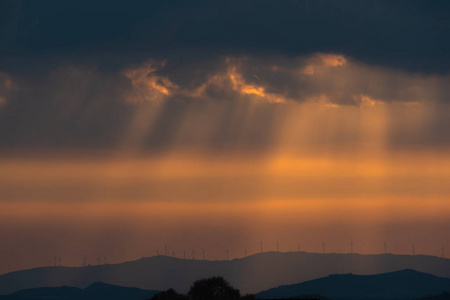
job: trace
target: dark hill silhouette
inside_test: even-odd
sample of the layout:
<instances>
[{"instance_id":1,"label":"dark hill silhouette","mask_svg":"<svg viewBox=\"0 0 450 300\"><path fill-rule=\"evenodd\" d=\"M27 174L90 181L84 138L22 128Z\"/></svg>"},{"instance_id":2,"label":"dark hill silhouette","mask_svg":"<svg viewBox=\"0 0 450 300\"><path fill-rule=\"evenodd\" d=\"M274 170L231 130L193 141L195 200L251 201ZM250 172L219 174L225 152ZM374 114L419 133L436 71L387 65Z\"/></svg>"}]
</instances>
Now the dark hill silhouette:
<instances>
[{"instance_id":1,"label":"dark hill silhouette","mask_svg":"<svg viewBox=\"0 0 450 300\"><path fill-rule=\"evenodd\" d=\"M0 300L51 300L108 300L142 300L149 299L161 291L145 290L134 288L118 286L97 282L84 289L73 287L69 287L65 286L61 287L46 287L21 290L10 295L0 296Z\"/></svg>"},{"instance_id":2,"label":"dark hill silhouette","mask_svg":"<svg viewBox=\"0 0 450 300\"><path fill-rule=\"evenodd\" d=\"M71 287L64 286L62 287L47 287L28 289L22 290L14 293L8 296L3 296L0 299L12 299L16 300L35 299L81 299L85 296L82 289Z\"/></svg>"},{"instance_id":3,"label":"dark hill silhouette","mask_svg":"<svg viewBox=\"0 0 450 300\"><path fill-rule=\"evenodd\" d=\"M439 295L431 296L427 296L416 300L450 300L450 293L446 292L443 293Z\"/></svg>"},{"instance_id":4,"label":"dark hill silhouette","mask_svg":"<svg viewBox=\"0 0 450 300\"><path fill-rule=\"evenodd\" d=\"M157 256L124 263L82 267L45 267L13 272L0 276L0 294L9 294L16 291L29 288L42 287L72 286L82 288L99 281L115 285L136 287L151 290L165 290L172 288L181 293L187 293L192 283L199 279L215 276L222 276L244 294L257 292L281 285L298 283L327 276L331 274L343 274L352 273L364 275L376 274L396 271L408 268L442 277L450 277L450 260L431 256L392 255L326 254L299 252L267 252L228 261L187 260L165 256Z\"/></svg>"},{"instance_id":5,"label":"dark hill silhouette","mask_svg":"<svg viewBox=\"0 0 450 300\"><path fill-rule=\"evenodd\" d=\"M374 299L381 300L400 299L412 299L422 297L426 295L435 295L450 291L450 279L436 276L411 270L400 271L375 275L354 275L350 274L340 275L334 275L297 284L282 286L261 292L255 295L258 299L270 299L291 298L307 294L318 294L336 300L351 300Z\"/></svg>"}]
</instances>

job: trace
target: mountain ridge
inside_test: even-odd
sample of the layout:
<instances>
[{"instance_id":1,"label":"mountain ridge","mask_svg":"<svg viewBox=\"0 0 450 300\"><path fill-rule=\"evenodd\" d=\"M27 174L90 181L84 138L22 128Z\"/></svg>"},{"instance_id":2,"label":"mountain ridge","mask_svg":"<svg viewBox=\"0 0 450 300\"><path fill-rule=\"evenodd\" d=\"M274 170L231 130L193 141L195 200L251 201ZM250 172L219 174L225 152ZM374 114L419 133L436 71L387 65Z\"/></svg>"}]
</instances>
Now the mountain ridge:
<instances>
[{"instance_id":1,"label":"mountain ridge","mask_svg":"<svg viewBox=\"0 0 450 300\"><path fill-rule=\"evenodd\" d=\"M352 273L366 275L391 272L408 268L442 277L450 277L450 260L433 256L415 255L375 254L371 255L359 254L344 254L334 253L324 254L304 252L266 252L228 261L191 260L160 255L117 264L81 267L44 267L12 272L0 276L0 294L9 294L16 291L28 288L50 286L71 286L84 288L95 282L99 281L114 285L134 287L151 290L165 290L169 288L173 288L184 294L195 280L219 275L226 279L243 293L254 293L285 284L293 284L323 277L333 274L341 274Z\"/></svg>"}]
</instances>

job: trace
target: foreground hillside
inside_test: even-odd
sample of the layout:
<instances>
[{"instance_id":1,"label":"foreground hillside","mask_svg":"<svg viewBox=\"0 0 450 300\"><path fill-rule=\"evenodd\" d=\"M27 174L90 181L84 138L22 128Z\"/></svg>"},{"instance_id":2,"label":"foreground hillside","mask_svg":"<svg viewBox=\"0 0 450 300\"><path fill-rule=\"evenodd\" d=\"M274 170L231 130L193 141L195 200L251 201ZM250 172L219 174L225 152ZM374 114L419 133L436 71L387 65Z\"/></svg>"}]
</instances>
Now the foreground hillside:
<instances>
[{"instance_id":1,"label":"foreground hillside","mask_svg":"<svg viewBox=\"0 0 450 300\"><path fill-rule=\"evenodd\" d=\"M331 275L327 277L296 284L277 287L256 294L256 298L265 299L294 298L302 295L313 294L318 294L334 300L351 300L374 299L380 300L407 299L414 299L428 295L438 295L444 292L450 292L450 279L436 276L411 270L403 270L395 272L373 275L354 275L350 274L340 275Z\"/></svg>"},{"instance_id":2,"label":"foreground hillside","mask_svg":"<svg viewBox=\"0 0 450 300\"><path fill-rule=\"evenodd\" d=\"M356 300L370 299L375 300L411 300L415 299L424 300L444 300L449 298L450 284L450 279L410 270L404 270L395 272L373 275L354 275L350 274L334 275L301 283L273 288L254 295L241 296L239 290L235 289L222 277L214 277L197 281L190 287L189 296L180 294L173 290L168 290L163 292L124 287L100 283L95 283L84 289L73 287L46 287L21 290L10 295L0 296L0 300L107 300L147 300L158 294L154 300L222 299L246 300L261 299L279 299Z\"/></svg>"},{"instance_id":3,"label":"foreground hillside","mask_svg":"<svg viewBox=\"0 0 450 300\"><path fill-rule=\"evenodd\" d=\"M143 290L136 288L123 287L106 284L98 282L91 285L84 289L80 289L75 287L69 287L65 286L61 287L45 287L21 290L10 295L0 296L0 300L49 300L107 300L139 300L150 299L160 291Z\"/></svg>"},{"instance_id":4,"label":"foreground hillside","mask_svg":"<svg viewBox=\"0 0 450 300\"><path fill-rule=\"evenodd\" d=\"M431 256L390 255L325 254L298 252L279 253L275 252L267 252L229 261L217 261L187 260L164 256L157 256L124 263L84 267L46 267L14 272L0 276L0 294L9 294L22 289L41 287L50 287L69 286L84 288L98 281L116 285L134 287L151 290L165 290L171 288L183 293L187 292L192 282L198 279L219 275L225 278L243 293L255 293L281 285L293 284L331 275L352 273L364 275L377 274L407 269L411 269L444 277L450 277L450 260Z\"/></svg>"}]
</instances>

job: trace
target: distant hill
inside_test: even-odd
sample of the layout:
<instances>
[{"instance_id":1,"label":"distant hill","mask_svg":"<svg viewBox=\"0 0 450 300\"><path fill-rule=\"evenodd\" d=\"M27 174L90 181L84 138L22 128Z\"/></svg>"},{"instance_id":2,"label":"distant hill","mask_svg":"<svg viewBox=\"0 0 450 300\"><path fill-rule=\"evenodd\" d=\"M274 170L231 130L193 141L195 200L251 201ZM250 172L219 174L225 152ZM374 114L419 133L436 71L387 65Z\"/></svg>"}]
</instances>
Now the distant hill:
<instances>
[{"instance_id":1,"label":"distant hill","mask_svg":"<svg viewBox=\"0 0 450 300\"><path fill-rule=\"evenodd\" d=\"M80 289L75 287L69 287L65 286L61 287L46 287L21 290L10 295L0 296L0 300L70 300L144 300L149 299L161 291L145 290L134 288L116 286L99 282L91 285L84 289Z\"/></svg>"},{"instance_id":2,"label":"distant hill","mask_svg":"<svg viewBox=\"0 0 450 300\"><path fill-rule=\"evenodd\" d=\"M364 275L378 274L406 269L411 269L443 277L450 277L450 260L431 256L415 255L394 255L326 254L299 252L267 252L228 261L188 260L165 256L157 256L124 263L82 267L44 267L8 273L0 276L0 294L9 294L22 289L41 287L53 287L68 286L84 288L98 281L116 285L134 287L150 290L165 290L172 287L179 292L186 294L194 280L220 275L243 293L256 293L277 286L302 282L327 276L331 274L343 274L352 273Z\"/></svg>"},{"instance_id":3,"label":"distant hill","mask_svg":"<svg viewBox=\"0 0 450 300\"><path fill-rule=\"evenodd\" d=\"M438 295L444 292L450 292L450 279L436 276L411 270L403 270L394 272L375 275L354 275L350 274L340 275L334 275L301 283L273 288L259 293L254 296L260 299L269 299L292 298L309 294L318 294L334 300L364 300L371 299L375 300L414 299L428 295Z\"/></svg>"}]
</instances>

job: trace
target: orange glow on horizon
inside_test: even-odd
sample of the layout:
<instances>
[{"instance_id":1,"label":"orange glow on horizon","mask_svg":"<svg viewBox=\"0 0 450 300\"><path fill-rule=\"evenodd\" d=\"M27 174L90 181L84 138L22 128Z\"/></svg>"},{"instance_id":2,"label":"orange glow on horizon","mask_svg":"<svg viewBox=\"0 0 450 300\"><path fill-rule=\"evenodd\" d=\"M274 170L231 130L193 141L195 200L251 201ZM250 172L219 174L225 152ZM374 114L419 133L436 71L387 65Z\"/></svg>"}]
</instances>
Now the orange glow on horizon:
<instances>
[{"instance_id":1,"label":"orange glow on horizon","mask_svg":"<svg viewBox=\"0 0 450 300\"><path fill-rule=\"evenodd\" d=\"M313 226L327 220L326 222L352 225L377 224L387 219L394 219L399 222L412 221L425 221L431 218L444 221L450 216L450 210L445 197L434 197L425 199L396 197L378 199L362 198L330 199L315 199L267 200L252 202L210 203L204 202L194 204L181 200L168 202L127 201L123 202L107 201L85 202L37 202L0 202L0 216L3 220L18 224L23 223L46 222L50 220L54 222L72 222L78 220L84 222L112 222L120 220L134 220L129 222L145 222L145 218L151 220L150 224L164 219L179 222L198 222L202 223L214 220L214 222L225 222L230 219L239 219L243 222L256 222L264 229L264 223L275 223L280 224L281 220L293 224ZM356 211L359 216L355 216Z\"/></svg>"}]
</instances>

